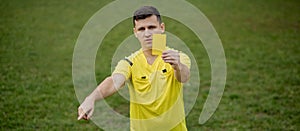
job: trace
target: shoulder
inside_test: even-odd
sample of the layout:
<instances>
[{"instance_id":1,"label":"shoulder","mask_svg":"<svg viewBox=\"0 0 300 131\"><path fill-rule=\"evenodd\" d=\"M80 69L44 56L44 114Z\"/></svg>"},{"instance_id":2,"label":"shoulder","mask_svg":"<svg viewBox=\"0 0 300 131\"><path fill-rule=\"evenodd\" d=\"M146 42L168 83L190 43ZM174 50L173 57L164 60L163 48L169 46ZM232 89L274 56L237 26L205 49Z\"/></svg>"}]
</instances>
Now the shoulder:
<instances>
[{"instance_id":1,"label":"shoulder","mask_svg":"<svg viewBox=\"0 0 300 131\"><path fill-rule=\"evenodd\" d=\"M142 49L140 49L136 51L129 56L124 58L127 59L131 61L135 61L133 60L137 59L142 56Z\"/></svg>"},{"instance_id":2,"label":"shoulder","mask_svg":"<svg viewBox=\"0 0 300 131\"><path fill-rule=\"evenodd\" d=\"M124 56L126 57L122 59L117 63L120 65L128 65L133 66L133 62L134 64L141 56L142 51L140 50L138 50L136 51L130 55L128 56Z\"/></svg>"}]
</instances>

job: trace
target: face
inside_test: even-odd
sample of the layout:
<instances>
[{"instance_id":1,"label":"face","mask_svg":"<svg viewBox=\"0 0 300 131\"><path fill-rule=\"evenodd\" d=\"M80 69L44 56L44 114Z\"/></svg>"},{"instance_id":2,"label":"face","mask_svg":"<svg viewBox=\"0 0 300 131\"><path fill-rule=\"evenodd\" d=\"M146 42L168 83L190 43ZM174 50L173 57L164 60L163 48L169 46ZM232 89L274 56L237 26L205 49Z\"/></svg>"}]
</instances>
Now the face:
<instances>
[{"instance_id":1,"label":"face","mask_svg":"<svg viewBox=\"0 0 300 131\"><path fill-rule=\"evenodd\" d=\"M143 49L144 50L151 49L152 47L152 35L155 34L159 34L164 33L165 29L164 23L159 23L156 16L154 15L151 16L146 18L147 19L143 19L136 21L135 22L134 33L136 37L137 37L140 42Z\"/></svg>"}]
</instances>

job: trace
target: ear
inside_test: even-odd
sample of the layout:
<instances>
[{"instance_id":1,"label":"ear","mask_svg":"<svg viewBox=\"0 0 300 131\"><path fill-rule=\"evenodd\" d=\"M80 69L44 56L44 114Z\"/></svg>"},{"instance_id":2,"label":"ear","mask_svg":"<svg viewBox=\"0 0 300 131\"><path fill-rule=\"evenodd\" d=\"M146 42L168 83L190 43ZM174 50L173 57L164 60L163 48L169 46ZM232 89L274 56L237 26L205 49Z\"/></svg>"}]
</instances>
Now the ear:
<instances>
[{"instance_id":1,"label":"ear","mask_svg":"<svg viewBox=\"0 0 300 131\"><path fill-rule=\"evenodd\" d=\"M136 28L133 28L133 32L135 36L136 37L137 37L137 33Z\"/></svg>"},{"instance_id":2,"label":"ear","mask_svg":"<svg viewBox=\"0 0 300 131\"><path fill-rule=\"evenodd\" d=\"M166 32L165 31L165 25L166 24L162 23L160 25L161 30L162 28L162 33Z\"/></svg>"}]
</instances>

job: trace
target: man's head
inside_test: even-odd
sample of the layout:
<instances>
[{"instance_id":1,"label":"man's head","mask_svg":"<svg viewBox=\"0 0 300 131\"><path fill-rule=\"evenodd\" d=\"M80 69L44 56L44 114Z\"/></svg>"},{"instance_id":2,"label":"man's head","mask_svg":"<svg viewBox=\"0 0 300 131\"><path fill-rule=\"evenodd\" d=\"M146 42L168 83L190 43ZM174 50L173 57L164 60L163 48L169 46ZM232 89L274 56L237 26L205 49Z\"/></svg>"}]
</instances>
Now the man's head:
<instances>
[{"instance_id":1,"label":"man's head","mask_svg":"<svg viewBox=\"0 0 300 131\"><path fill-rule=\"evenodd\" d=\"M134 12L133 20L134 26L133 30L135 35L138 39L140 41L141 45L144 50L151 49L152 47L152 35L155 34L159 34L164 33L165 29L165 27L164 23L162 23L161 19L160 14L156 8L151 6L143 6Z\"/></svg>"},{"instance_id":2,"label":"man's head","mask_svg":"<svg viewBox=\"0 0 300 131\"><path fill-rule=\"evenodd\" d=\"M159 23L161 24L162 22L161 17L159 12L155 7L151 6L144 6L140 8L134 12L133 17L133 26L135 27L136 22L135 24L135 22L139 20L144 19L153 15L155 15L156 16Z\"/></svg>"}]
</instances>

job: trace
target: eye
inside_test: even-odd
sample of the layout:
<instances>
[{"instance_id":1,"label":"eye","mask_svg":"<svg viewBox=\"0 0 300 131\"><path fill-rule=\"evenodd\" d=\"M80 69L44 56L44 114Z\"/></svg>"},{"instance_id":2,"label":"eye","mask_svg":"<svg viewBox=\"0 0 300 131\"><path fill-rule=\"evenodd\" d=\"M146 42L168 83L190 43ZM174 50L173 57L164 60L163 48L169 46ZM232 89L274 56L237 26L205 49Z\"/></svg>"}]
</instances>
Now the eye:
<instances>
[{"instance_id":1,"label":"eye","mask_svg":"<svg viewBox=\"0 0 300 131\"><path fill-rule=\"evenodd\" d=\"M139 29L138 27L138 31L144 31L146 29L144 27L140 27Z\"/></svg>"},{"instance_id":2,"label":"eye","mask_svg":"<svg viewBox=\"0 0 300 131\"><path fill-rule=\"evenodd\" d=\"M148 29L154 29L158 27L155 26L149 26Z\"/></svg>"}]
</instances>

